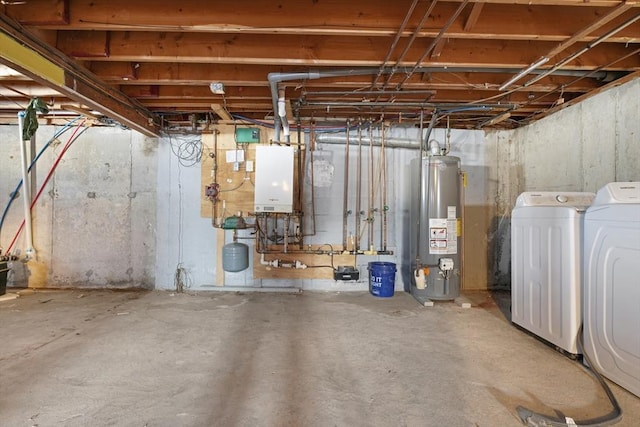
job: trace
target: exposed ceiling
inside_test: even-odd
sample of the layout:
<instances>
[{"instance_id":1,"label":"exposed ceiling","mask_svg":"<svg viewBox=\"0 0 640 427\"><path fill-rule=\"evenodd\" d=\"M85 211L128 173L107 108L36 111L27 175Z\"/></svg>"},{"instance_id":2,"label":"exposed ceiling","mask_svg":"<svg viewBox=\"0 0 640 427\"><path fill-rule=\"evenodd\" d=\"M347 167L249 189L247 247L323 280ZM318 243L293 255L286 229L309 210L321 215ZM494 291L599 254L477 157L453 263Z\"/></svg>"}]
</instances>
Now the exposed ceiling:
<instances>
[{"instance_id":1,"label":"exposed ceiling","mask_svg":"<svg viewBox=\"0 0 640 427\"><path fill-rule=\"evenodd\" d=\"M1 0L0 5L0 61L23 74L0 73L0 123L11 123L34 95L50 104L49 121L80 111L104 116L150 135L177 128L200 128L214 121L246 118L272 122L278 90L285 99L289 120L353 120L366 119L415 120L422 110L428 117L436 110L456 128L518 127L601 90L607 84L623 82L640 76L640 4L636 1L596 0L488 0L484 1L370 0L267 0L232 2L188 0L108 0ZM39 54L22 64L25 46ZM211 83L221 83L224 89L212 91Z\"/></svg>"}]
</instances>

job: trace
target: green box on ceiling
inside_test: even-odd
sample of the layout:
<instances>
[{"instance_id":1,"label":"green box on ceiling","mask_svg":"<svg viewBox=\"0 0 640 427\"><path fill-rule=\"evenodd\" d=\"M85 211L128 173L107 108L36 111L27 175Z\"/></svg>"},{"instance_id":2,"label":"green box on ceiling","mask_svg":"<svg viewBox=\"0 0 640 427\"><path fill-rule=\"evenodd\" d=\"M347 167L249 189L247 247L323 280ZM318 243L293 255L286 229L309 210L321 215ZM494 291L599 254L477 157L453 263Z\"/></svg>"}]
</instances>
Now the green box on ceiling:
<instances>
[{"instance_id":1,"label":"green box on ceiling","mask_svg":"<svg viewBox=\"0 0 640 427\"><path fill-rule=\"evenodd\" d=\"M236 143L242 144L247 143L260 143L260 128L236 128L235 133L235 139Z\"/></svg>"}]
</instances>

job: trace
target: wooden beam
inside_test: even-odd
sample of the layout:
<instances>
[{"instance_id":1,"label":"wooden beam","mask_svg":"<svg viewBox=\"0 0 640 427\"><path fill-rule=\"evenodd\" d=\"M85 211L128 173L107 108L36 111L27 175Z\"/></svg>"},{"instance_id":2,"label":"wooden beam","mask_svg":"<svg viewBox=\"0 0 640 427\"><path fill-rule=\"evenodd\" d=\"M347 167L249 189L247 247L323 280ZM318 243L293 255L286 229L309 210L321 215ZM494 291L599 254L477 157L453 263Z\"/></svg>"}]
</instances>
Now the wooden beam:
<instances>
[{"instance_id":1,"label":"wooden beam","mask_svg":"<svg viewBox=\"0 0 640 427\"><path fill-rule=\"evenodd\" d=\"M443 37L437 42L432 51L430 55L430 59L433 60L439 58L445 45L448 41L447 38Z\"/></svg>"},{"instance_id":2,"label":"wooden beam","mask_svg":"<svg viewBox=\"0 0 640 427\"><path fill-rule=\"evenodd\" d=\"M48 82L56 86L63 86L65 77L65 70L60 66L51 61L43 55L33 50L26 47L19 41L9 35L10 34L0 33L0 61L11 68L15 69L24 75L29 77Z\"/></svg>"},{"instance_id":3,"label":"wooden beam","mask_svg":"<svg viewBox=\"0 0 640 427\"><path fill-rule=\"evenodd\" d=\"M545 56L551 58L557 55L580 40L584 40L585 37L591 34L596 30L607 24L633 7L633 2L622 2L621 4L611 10L606 14L578 31L558 45Z\"/></svg>"},{"instance_id":4,"label":"wooden beam","mask_svg":"<svg viewBox=\"0 0 640 427\"><path fill-rule=\"evenodd\" d=\"M136 32L132 33L114 32L110 36L109 56L105 58L74 56L79 59L84 59L132 62L167 62L281 66L292 65L309 67L326 66L344 67L377 66L385 55L387 47L370 38L356 38L304 36L230 35L221 34ZM532 40L520 41L449 39L447 48L433 65L443 66L500 67L527 66L541 56L556 50L557 43ZM624 45L613 43L602 43L581 56L582 68L593 68L622 56L628 48ZM400 67L412 67L423 52L423 45L414 42ZM59 45L66 48L65 53L79 50L64 41L73 35L64 31L59 38ZM622 68L634 67L640 65L636 58L631 58L618 65ZM96 51L101 47L85 46L85 50Z\"/></svg>"},{"instance_id":5,"label":"wooden beam","mask_svg":"<svg viewBox=\"0 0 640 427\"><path fill-rule=\"evenodd\" d=\"M126 85L121 87L121 91L132 98L174 99L181 99L185 100L196 99L222 100L222 96L212 94L208 86L202 85ZM226 85L224 98L228 100L233 99L260 100L271 100L271 94L269 88L265 86L261 87L251 86L247 87Z\"/></svg>"},{"instance_id":6,"label":"wooden beam","mask_svg":"<svg viewBox=\"0 0 640 427\"><path fill-rule=\"evenodd\" d=\"M56 47L71 57L86 58L109 58L109 33L106 31L73 31L71 32L64 32L62 37L58 37Z\"/></svg>"},{"instance_id":7,"label":"wooden beam","mask_svg":"<svg viewBox=\"0 0 640 427\"><path fill-rule=\"evenodd\" d=\"M152 2L122 0L104 1L77 0L70 3L71 17L68 23L61 20L39 18L28 22L39 27L66 30L111 31L127 31L192 32L252 34L309 35L324 35L371 37L391 37L396 34L398 23L402 21L405 8L386 0L366 0L301 2L297 0L280 0L276 6L269 0L251 1L251 13L238 13L237 4L218 2L209 10L204 10L200 0L183 0L178 3L171 0L160 0ZM620 5L621 1L573 0L564 1L486 0L483 9L483 25L472 32L465 30L465 23L471 24L471 19L457 21L448 32L449 37L492 37L498 29L507 38L527 40L533 37L543 40L561 41L569 34L574 34L587 22L592 22L612 8ZM433 38L458 6L456 1L438 2L430 20L430 25L417 36ZM26 21L32 15L44 14L39 2L28 2L20 7L14 7L8 12ZM409 21L403 37L409 37L420 16L415 16ZM627 0L626 4L637 7L637 2ZM621 34L618 43L628 34ZM151 7L154 13L148 13Z\"/></svg>"},{"instance_id":8,"label":"wooden beam","mask_svg":"<svg viewBox=\"0 0 640 427\"><path fill-rule=\"evenodd\" d=\"M58 91L62 94L104 114L148 136L159 136L159 128L153 115L136 101L116 90L103 84L93 75L79 66L74 65L70 59L60 52L45 45L33 36L14 20L5 15L0 14L0 27L4 32L0 34L3 38L1 43L2 49L0 56L1 61L29 77Z\"/></svg>"},{"instance_id":9,"label":"wooden beam","mask_svg":"<svg viewBox=\"0 0 640 427\"><path fill-rule=\"evenodd\" d=\"M8 1L4 7L4 13L24 25L42 25L55 26L60 25L64 26L69 25L70 21L69 16L69 2L56 0L40 0L36 2L18 1Z\"/></svg>"},{"instance_id":10,"label":"wooden beam","mask_svg":"<svg viewBox=\"0 0 640 427\"><path fill-rule=\"evenodd\" d=\"M77 106L70 104L64 104L60 106L63 110L76 112L77 113L89 119L98 119L99 117L94 114L89 110L88 109Z\"/></svg>"},{"instance_id":11,"label":"wooden beam","mask_svg":"<svg viewBox=\"0 0 640 427\"><path fill-rule=\"evenodd\" d=\"M111 74L111 68L120 68L119 63L96 62L91 64L91 68L101 80L113 85L119 85L124 92L134 97L143 96L147 97L160 96L176 96L180 93L185 96L212 95L208 87L212 77L224 83L228 97L260 97L267 93L270 98L266 76L271 68L267 66L244 67L228 64L184 64L162 63L140 63L137 69L137 80L124 80ZM435 66L430 72L424 74L416 73L405 85L406 89L444 89L449 88L459 90L480 89L500 86L510 75L507 68L502 73L492 72L463 72L454 67L445 69ZM371 86L372 76L346 76L304 81L291 81L286 86L296 88L300 92L306 89L320 88L355 89ZM530 88L531 91L543 91L550 87L567 84L576 77L557 75L549 75ZM596 79L597 75L590 78L584 79L568 89L582 92L602 85ZM293 67L276 67L277 72L291 72L299 70ZM155 87L157 92L151 92L151 86ZM518 70L512 67L513 73ZM390 82L396 82L397 77Z\"/></svg>"},{"instance_id":12,"label":"wooden beam","mask_svg":"<svg viewBox=\"0 0 640 427\"><path fill-rule=\"evenodd\" d=\"M234 120L231 116L225 109L222 104L210 104L211 108L215 114L219 116L222 120Z\"/></svg>"},{"instance_id":13,"label":"wooden beam","mask_svg":"<svg viewBox=\"0 0 640 427\"><path fill-rule=\"evenodd\" d=\"M463 29L466 32L470 32L475 26L478 20L482 10L484 6L484 1L479 0L473 6L471 11L465 22Z\"/></svg>"}]
</instances>

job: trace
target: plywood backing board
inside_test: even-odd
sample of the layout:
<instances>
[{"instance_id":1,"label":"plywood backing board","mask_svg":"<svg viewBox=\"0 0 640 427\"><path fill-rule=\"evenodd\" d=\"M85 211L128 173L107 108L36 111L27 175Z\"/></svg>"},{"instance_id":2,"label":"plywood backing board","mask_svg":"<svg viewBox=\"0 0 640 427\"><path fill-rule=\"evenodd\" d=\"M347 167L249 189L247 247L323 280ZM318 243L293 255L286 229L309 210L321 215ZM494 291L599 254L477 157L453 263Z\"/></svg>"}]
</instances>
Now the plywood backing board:
<instances>
[{"instance_id":1,"label":"plywood backing board","mask_svg":"<svg viewBox=\"0 0 640 427\"><path fill-rule=\"evenodd\" d=\"M234 162L227 162L227 151L231 158L235 158L235 150L241 150L246 160L255 161L255 144L237 145L234 138L234 126L223 126L219 130L216 144L213 134L203 134L202 140L205 147L205 153L211 153L215 154L215 159L205 154L201 164L201 217L213 218L213 203L205 197L205 186L214 182L218 182L220 191L216 208L216 216L220 218L231 216L239 212L244 216L253 209L253 196L254 192L253 179L253 172L247 172L245 168L246 162L238 162L239 169L234 171ZM216 169L213 173L214 160L216 164ZM218 150L214 150L215 144Z\"/></svg>"},{"instance_id":2,"label":"plywood backing board","mask_svg":"<svg viewBox=\"0 0 640 427\"><path fill-rule=\"evenodd\" d=\"M216 205L216 224L220 224L226 217L240 213L244 218L253 214L254 204L254 171L246 171L246 160L253 161L255 171L255 149L258 145L270 143L274 132L270 129L260 128L260 144L255 143L238 145L235 140L235 125L221 125L217 127L218 132L216 141L213 133L202 135L204 153L201 165L201 216L207 218L214 217L213 203L205 197L205 186L217 181L220 186L219 201ZM305 269L277 268L260 264L260 254L255 253L254 258L253 274L255 279L281 278L286 279L333 279L333 270L331 266L331 257L325 254L309 253L272 253L264 255L266 260L279 259L285 261L299 261L310 267ZM297 149L294 158L294 210L301 210L301 206L297 202L298 186L301 182L298 171ZM335 266L355 265L355 255L341 254L333 257ZM221 255L217 261L217 274L216 282L217 286L224 286L224 272L221 267ZM235 150L242 150L243 161L239 162L239 167L234 171L234 161L226 161L235 159ZM224 242L223 231L218 229L217 239L219 243L217 252L221 254ZM212 171L214 159L209 153L215 154L216 164L215 177ZM301 161L305 162L305 150L302 150ZM294 135L292 144L297 147L297 140ZM326 244L324 248L312 247L312 250L327 249ZM337 251L341 249L341 245L334 245ZM269 248L276 251L278 247L274 246ZM224 200L225 210L221 211Z\"/></svg>"},{"instance_id":3,"label":"plywood backing board","mask_svg":"<svg viewBox=\"0 0 640 427\"><path fill-rule=\"evenodd\" d=\"M291 279L333 279L333 270L331 267L331 256L326 254L304 253L271 253L263 255L266 262L277 259L284 261L298 261L308 266L306 269L278 268L261 264L261 255L254 252L254 258L253 275L255 279L268 279L272 278ZM333 262L334 266L356 265L356 256L351 254L337 254L333 256ZM316 247L311 249L316 251L320 247ZM327 249L325 244L323 249Z\"/></svg>"},{"instance_id":4,"label":"plywood backing board","mask_svg":"<svg viewBox=\"0 0 640 427\"><path fill-rule=\"evenodd\" d=\"M205 197L205 186L217 181L220 187L219 200L215 207L216 224L220 224L224 217L229 217L240 212L242 217L247 217L254 209L255 150L258 143L244 144L237 144L235 140L235 128L241 126L219 125L215 131L219 132L216 141L213 133L203 134L202 139L204 152L201 164L201 189L200 193L201 207L201 217L210 218L214 216L214 204ZM273 130L260 127L260 144L268 144L273 136ZM298 175L297 170L297 153L294 157L294 195L297 194ZM244 161L238 163L238 169L234 170L234 160L241 157L236 156L237 149L241 151L238 155L244 157ZM246 160L253 161L253 171L246 171ZM215 177L213 172L214 158L209 155L211 153L215 154L216 166ZM294 203L294 209L300 210L299 204ZM292 144L298 144L294 136ZM304 164L304 149L303 151L302 161ZM217 149L213 150L216 144Z\"/></svg>"}]
</instances>

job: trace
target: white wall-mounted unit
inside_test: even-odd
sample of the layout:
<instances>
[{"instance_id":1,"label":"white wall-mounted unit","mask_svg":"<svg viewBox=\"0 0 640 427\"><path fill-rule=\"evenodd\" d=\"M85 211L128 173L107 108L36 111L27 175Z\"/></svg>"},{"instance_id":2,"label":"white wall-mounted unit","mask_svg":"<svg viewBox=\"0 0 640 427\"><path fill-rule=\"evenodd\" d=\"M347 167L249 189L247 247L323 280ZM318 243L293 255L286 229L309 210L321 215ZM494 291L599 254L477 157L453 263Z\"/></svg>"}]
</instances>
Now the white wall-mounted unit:
<instances>
[{"instance_id":1,"label":"white wall-mounted unit","mask_svg":"<svg viewBox=\"0 0 640 427\"><path fill-rule=\"evenodd\" d=\"M260 145L256 147L255 176L254 210L258 213L266 212L271 213L291 213L293 209L293 180L294 158L294 148L289 146L272 146Z\"/></svg>"},{"instance_id":2,"label":"white wall-mounted unit","mask_svg":"<svg viewBox=\"0 0 640 427\"><path fill-rule=\"evenodd\" d=\"M511 310L512 322L522 327L554 345L572 354L580 354L577 345L577 337L581 321L581 277L582 267L581 258L584 212L594 199L595 193L573 192L525 192L518 197L512 213L511 233L512 245L512 279L511 286L512 306Z\"/></svg>"},{"instance_id":3,"label":"white wall-mounted unit","mask_svg":"<svg viewBox=\"0 0 640 427\"><path fill-rule=\"evenodd\" d=\"M598 191L595 201L585 214L584 269L584 348L592 363L603 375L640 397L640 182L610 183Z\"/></svg>"}]
</instances>

